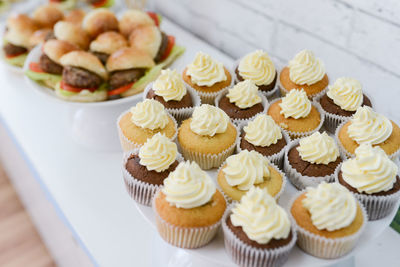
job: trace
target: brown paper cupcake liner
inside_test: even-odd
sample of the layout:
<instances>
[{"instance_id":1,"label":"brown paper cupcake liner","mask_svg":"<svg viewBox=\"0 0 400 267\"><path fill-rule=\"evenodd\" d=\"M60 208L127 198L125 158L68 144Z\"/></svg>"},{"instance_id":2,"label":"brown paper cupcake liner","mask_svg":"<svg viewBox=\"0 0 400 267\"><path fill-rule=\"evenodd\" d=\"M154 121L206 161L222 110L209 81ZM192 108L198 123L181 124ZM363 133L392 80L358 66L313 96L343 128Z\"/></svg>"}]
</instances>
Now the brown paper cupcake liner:
<instances>
[{"instance_id":1,"label":"brown paper cupcake liner","mask_svg":"<svg viewBox=\"0 0 400 267\"><path fill-rule=\"evenodd\" d=\"M267 98L262 94L260 92L259 95L261 98L261 103L263 107L263 111L260 112L256 114L249 118L244 119L234 118L230 118L230 119L235 125L239 125L241 123L247 122L253 119L258 115L267 112L269 105ZM225 96L230 88L225 88L224 90L220 91L220 92L216 97L214 101L214 105L219 108L219 104L218 104L222 97Z\"/></svg>"},{"instance_id":2,"label":"brown paper cupcake liner","mask_svg":"<svg viewBox=\"0 0 400 267\"><path fill-rule=\"evenodd\" d=\"M186 149L177 142L178 143L178 147L181 153L186 160L194 161L204 170L206 170L218 167L225 161L225 159L234 153L236 147L236 143L238 142L239 135L237 127L233 124L236 130L237 135L234 143L226 149L221 152L217 154L211 154L203 153L195 151L191 151Z\"/></svg>"},{"instance_id":3,"label":"brown paper cupcake liner","mask_svg":"<svg viewBox=\"0 0 400 267\"><path fill-rule=\"evenodd\" d=\"M305 175L303 175L296 170L296 169L292 167L288 159L288 152L294 147L299 144L299 139L293 141L287 146L285 150L284 163L284 171L292 184L298 189L300 190L304 189L309 186L315 187L316 186L322 182L324 182L331 183L335 181L335 172L339 167L340 165L337 166L334 172L330 175L314 177Z\"/></svg>"},{"instance_id":4,"label":"brown paper cupcake liner","mask_svg":"<svg viewBox=\"0 0 400 267\"><path fill-rule=\"evenodd\" d=\"M299 139L308 136L312 135L315 132L319 131L324 123L324 117L320 108L320 107L314 105L314 104L311 100L311 104L317 109L320 114L320 122L318 126L314 129L310 131L304 132L297 132L291 131L284 129L281 127L282 130L286 132L291 139L292 140ZM279 98L274 100L270 103L270 106L281 99L282 98ZM278 125L279 127L279 124Z\"/></svg>"},{"instance_id":5,"label":"brown paper cupcake liner","mask_svg":"<svg viewBox=\"0 0 400 267\"><path fill-rule=\"evenodd\" d=\"M272 100L276 98L277 96L278 98L277 93L279 89L278 84L278 80L280 71L278 70L276 66L275 66L277 81L274 88L273 89L269 91L265 91L259 90L259 92L263 94L268 100ZM232 72L234 75L234 84L240 82L235 71L238 66L242 58L239 59L234 62L234 68Z\"/></svg>"},{"instance_id":6,"label":"brown paper cupcake liner","mask_svg":"<svg viewBox=\"0 0 400 267\"><path fill-rule=\"evenodd\" d=\"M229 68L225 67L227 69L231 76L231 83L227 86L216 92L202 92L197 90L185 82L186 86L189 88L190 88L196 92L199 96L201 100L201 103L206 104L214 105L214 101L218 94L225 89L229 88L230 87L234 84L234 76Z\"/></svg>"},{"instance_id":7,"label":"brown paper cupcake liner","mask_svg":"<svg viewBox=\"0 0 400 267\"><path fill-rule=\"evenodd\" d=\"M359 202L361 202L364 206L368 215L370 221L382 219L391 213L393 209L398 208L400 199L400 190L394 193L389 195L380 196L364 194L351 192ZM335 182L339 183L338 175L341 168L338 168L342 165L341 163L335 171Z\"/></svg>"},{"instance_id":8,"label":"brown paper cupcake liner","mask_svg":"<svg viewBox=\"0 0 400 267\"><path fill-rule=\"evenodd\" d=\"M163 186L161 185L151 184L138 179L134 177L126 170L125 166L128 160L131 155L138 155L139 151L139 147L135 149L128 152L124 153L123 158L123 163L122 170L125 186L128 193L134 201L142 205L151 206L152 200L157 190ZM183 161L183 158L178 152L176 160L179 162Z\"/></svg>"},{"instance_id":9,"label":"brown paper cupcake liner","mask_svg":"<svg viewBox=\"0 0 400 267\"><path fill-rule=\"evenodd\" d=\"M270 162L276 165L280 168L283 168L283 160L285 152L285 148L288 146L291 141L290 137L289 136L285 131L281 130L282 136L285 140L286 142L286 146L283 147L282 150L272 155L268 156L266 156ZM248 124L248 122L244 122L244 123L239 124L238 129L240 134L242 133L242 129ZM236 149L238 153L242 151L243 149L242 150L240 146L241 140L241 136L239 136L239 140L237 143L237 147Z\"/></svg>"},{"instance_id":10,"label":"brown paper cupcake liner","mask_svg":"<svg viewBox=\"0 0 400 267\"><path fill-rule=\"evenodd\" d=\"M298 235L297 244L302 250L309 254L319 258L329 259L333 259L341 257L349 253L356 245L360 237L365 229L368 218L366 211L362 203L357 201L360 206L363 216L363 223L359 230L355 233L351 235L343 237L337 238L328 238L312 233L305 229L299 226L290 211L292 206L294 202L299 196L305 192L305 189L299 192L291 199L288 212L292 220L292 222L296 224L297 232Z\"/></svg>"},{"instance_id":11,"label":"brown paper cupcake liner","mask_svg":"<svg viewBox=\"0 0 400 267\"><path fill-rule=\"evenodd\" d=\"M344 157L348 159L351 158L355 157L355 154L351 153L345 149L339 137L339 133L341 129L350 119L349 117L348 119L340 123L336 129L335 134L336 143L338 144L340 152ZM398 150L393 153L389 155L388 155L390 159L395 160L396 160L399 158L400 154L400 147Z\"/></svg>"},{"instance_id":12,"label":"brown paper cupcake liner","mask_svg":"<svg viewBox=\"0 0 400 267\"><path fill-rule=\"evenodd\" d=\"M279 192L274 196L273 195L274 198L277 202L284 191L286 187L287 181L287 179L285 173L282 172L277 165L271 162L270 161L270 166L276 170L281 175L282 179L282 184ZM216 183L218 187L228 203L233 203L238 201L233 200L230 196L226 194L222 188L220 186L218 182ZM220 166L218 169L217 174L217 176L224 166L226 162L225 160ZM253 185L256 187L257 187L257 185Z\"/></svg>"},{"instance_id":13,"label":"brown paper cupcake liner","mask_svg":"<svg viewBox=\"0 0 400 267\"><path fill-rule=\"evenodd\" d=\"M201 105L201 100L199 94L192 88L185 83L185 86L192 99L193 105L193 107L175 108L165 108L165 110L169 113L179 122L183 121L191 116L193 112L195 107L197 107ZM148 84L144 91L143 96L143 100L145 100L148 93L150 89L152 89L154 82L150 82L152 83Z\"/></svg>"},{"instance_id":14,"label":"brown paper cupcake liner","mask_svg":"<svg viewBox=\"0 0 400 267\"><path fill-rule=\"evenodd\" d=\"M117 128L121 146L123 151L125 152L133 150L141 147L144 144L135 143L137 142L132 141L126 137L123 133L119 123L122 118L126 113L130 112L130 110L127 110L120 115L117 120ZM173 121L175 130L175 134L174 135L170 140L175 141L178 133L178 125L176 119L171 115L167 112L167 114L172 121Z\"/></svg>"},{"instance_id":15,"label":"brown paper cupcake liner","mask_svg":"<svg viewBox=\"0 0 400 267\"><path fill-rule=\"evenodd\" d=\"M294 246L296 242L297 238L296 228L292 225L291 229L292 235L292 239L287 245L280 247L272 249L266 249L254 248L240 240L231 230L226 223L228 216L230 216L233 205L228 208L228 212L225 213L222 222L222 228L224 233L224 237L225 249L228 254L235 263L240 266L245 267L265 267L282 266L287 260L289 256L290 252Z\"/></svg>"},{"instance_id":16,"label":"brown paper cupcake liner","mask_svg":"<svg viewBox=\"0 0 400 267\"><path fill-rule=\"evenodd\" d=\"M214 238L218 231L222 218L216 223L212 225L203 227L182 227L173 225L169 223L160 217L157 212L155 208L155 201L160 190L155 193L152 203L153 212L155 215L156 225L159 233L162 238L168 243L174 246L182 248L192 249L201 247L207 245Z\"/></svg>"}]
</instances>

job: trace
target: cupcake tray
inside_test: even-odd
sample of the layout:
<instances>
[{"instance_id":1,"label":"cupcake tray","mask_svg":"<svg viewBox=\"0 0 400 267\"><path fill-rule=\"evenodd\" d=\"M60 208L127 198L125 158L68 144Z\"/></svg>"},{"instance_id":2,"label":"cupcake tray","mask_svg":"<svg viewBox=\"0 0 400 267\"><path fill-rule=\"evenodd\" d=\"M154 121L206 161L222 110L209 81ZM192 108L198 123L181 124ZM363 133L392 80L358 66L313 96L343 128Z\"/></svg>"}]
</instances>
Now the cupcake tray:
<instances>
[{"instance_id":1,"label":"cupcake tray","mask_svg":"<svg viewBox=\"0 0 400 267\"><path fill-rule=\"evenodd\" d=\"M344 262L367 246L376 239L391 222L397 211L396 207L388 216L378 221L368 222L366 228L354 250L345 256L338 259L329 260L316 258L304 252L296 246L294 248L291 252L288 260L284 266L305 266L309 267L316 266L329 266L338 263ZM225 251L222 229L220 229L216 237L206 246L196 249L186 249L184 250L189 256L193 256L197 258L201 258L208 267L236 266ZM288 211L289 201L298 191L289 181L279 200L279 204ZM153 226L154 231L157 231L155 223L155 218L151 207L136 204L137 209L148 223ZM218 170L214 169L206 172L214 179L216 183L217 171ZM400 202L396 204L399 206ZM178 251L182 249L177 249Z\"/></svg>"}]
</instances>

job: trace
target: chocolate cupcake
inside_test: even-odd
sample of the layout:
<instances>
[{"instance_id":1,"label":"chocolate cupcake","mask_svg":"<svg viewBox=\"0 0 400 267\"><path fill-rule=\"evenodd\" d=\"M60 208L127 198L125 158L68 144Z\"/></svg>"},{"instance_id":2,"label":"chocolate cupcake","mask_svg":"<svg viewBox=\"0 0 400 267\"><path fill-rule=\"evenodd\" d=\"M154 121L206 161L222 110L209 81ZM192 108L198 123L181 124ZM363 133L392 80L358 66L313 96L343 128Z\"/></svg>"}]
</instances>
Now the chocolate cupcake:
<instances>
[{"instance_id":1,"label":"chocolate cupcake","mask_svg":"<svg viewBox=\"0 0 400 267\"><path fill-rule=\"evenodd\" d=\"M353 115L359 106L368 106L372 107L371 100L363 93L361 84L357 79L343 77L336 80L334 84L329 86L327 92L315 98L316 104L320 106L325 118L324 125L330 133L334 133L338 125Z\"/></svg>"},{"instance_id":2,"label":"chocolate cupcake","mask_svg":"<svg viewBox=\"0 0 400 267\"><path fill-rule=\"evenodd\" d=\"M274 121L271 116L264 114L259 114L252 120L247 123L244 123L239 126L240 135L240 139L237 146L237 151L247 150L251 151L254 150L266 157L273 163L279 167L282 167L284 153L284 149L290 141L289 137Z\"/></svg>"},{"instance_id":3,"label":"chocolate cupcake","mask_svg":"<svg viewBox=\"0 0 400 267\"><path fill-rule=\"evenodd\" d=\"M201 101L199 95L191 88L185 85L182 79L176 71L177 70L165 69L167 70L162 70L160 76L156 79L154 83L150 83L146 88L143 94L144 98L153 99L163 104L166 110L178 120L180 121L187 118L191 116L195 107L200 105Z\"/></svg>"},{"instance_id":4,"label":"chocolate cupcake","mask_svg":"<svg viewBox=\"0 0 400 267\"><path fill-rule=\"evenodd\" d=\"M292 183L299 189L303 189L309 186L315 186L324 181L327 182L333 182L335 178L334 174L337 167L342 161L339 153L339 149L333 138L324 133L316 132L310 136L292 142L286 149L284 161L284 171Z\"/></svg>"},{"instance_id":5,"label":"chocolate cupcake","mask_svg":"<svg viewBox=\"0 0 400 267\"><path fill-rule=\"evenodd\" d=\"M373 147L369 144L362 144L355 150L356 156L344 162L336 172L336 180L354 194L354 195L366 208L368 214L369 220L377 220L383 218L393 211L400 197L400 178L398 174L398 167L386 154L380 147Z\"/></svg>"},{"instance_id":6,"label":"chocolate cupcake","mask_svg":"<svg viewBox=\"0 0 400 267\"><path fill-rule=\"evenodd\" d=\"M140 149L136 149L124 155L123 167L123 174L127 191L134 200L139 203L145 205L150 206L153 197L158 188L162 186L164 180L168 177L169 173L175 170L179 162L182 158L177 151L177 145L164 135L159 133L146 141L146 142Z\"/></svg>"},{"instance_id":7,"label":"chocolate cupcake","mask_svg":"<svg viewBox=\"0 0 400 267\"><path fill-rule=\"evenodd\" d=\"M296 230L292 228L290 219L286 212L282 207L278 206L275 200L263 189L252 187L243 197L240 202L233 205L232 209L227 212L223 218L222 225L224 233L225 249L234 262L240 266L280 266L284 264L287 259L290 252L296 242L297 237Z\"/></svg>"},{"instance_id":8,"label":"chocolate cupcake","mask_svg":"<svg viewBox=\"0 0 400 267\"><path fill-rule=\"evenodd\" d=\"M223 91L216 97L215 101L215 105L225 111L225 112L231 119L231 120L237 124L247 121L253 118L258 114L266 111L268 106L268 102L266 98L262 94L258 93L257 87L252 80L246 80L241 82L240 82L231 88Z\"/></svg>"},{"instance_id":9,"label":"chocolate cupcake","mask_svg":"<svg viewBox=\"0 0 400 267\"><path fill-rule=\"evenodd\" d=\"M248 54L241 59L239 61L236 68L235 67L236 82L247 80L252 80L256 85L261 92L268 98L272 98L275 94L277 90L276 84L277 78L277 72L273 63L269 56L265 51L261 50L257 50L253 52Z\"/></svg>"}]
</instances>

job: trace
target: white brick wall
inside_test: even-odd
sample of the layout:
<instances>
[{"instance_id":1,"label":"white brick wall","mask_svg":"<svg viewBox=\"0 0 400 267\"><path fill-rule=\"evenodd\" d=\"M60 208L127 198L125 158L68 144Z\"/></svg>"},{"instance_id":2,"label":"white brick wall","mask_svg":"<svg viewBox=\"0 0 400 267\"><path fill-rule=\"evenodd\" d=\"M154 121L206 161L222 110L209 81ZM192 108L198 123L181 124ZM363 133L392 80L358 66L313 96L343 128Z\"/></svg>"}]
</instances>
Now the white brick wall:
<instances>
[{"instance_id":1,"label":"white brick wall","mask_svg":"<svg viewBox=\"0 0 400 267\"><path fill-rule=\"evenodd\" d=\"M322 58L332 80L344 75L354 77L361 80L367 93L373 95L377 109L385 113L400 123L400 108L394 108L386 104L388 97L400 99L400 0L392 0L282 0L154 0L156 9L164 15L189 30L233 57L237 58L257 48L265 49L275 60L278 66L283 66L294 54L302 49L307 48L314 50L317 56ZM376 94L377 91L386 93Z\"/></svg>"}]
</instances>

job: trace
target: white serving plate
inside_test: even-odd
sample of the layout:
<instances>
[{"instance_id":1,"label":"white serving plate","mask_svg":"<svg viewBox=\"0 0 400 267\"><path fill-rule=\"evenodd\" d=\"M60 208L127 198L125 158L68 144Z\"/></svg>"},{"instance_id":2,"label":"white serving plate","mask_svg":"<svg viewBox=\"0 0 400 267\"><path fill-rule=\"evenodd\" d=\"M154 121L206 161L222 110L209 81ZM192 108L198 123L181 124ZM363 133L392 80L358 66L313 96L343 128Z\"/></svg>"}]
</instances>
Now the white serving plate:
<instances>
[{"instance_id":1,"label":"white serving plate","mask_svg":"<svg viewBox=\"0 0 400 267\"><path fill-rule=\"evenodd\" d=\"M317 258L306 253L296 246L293 249L287 262L284 266L306 266L308 267L327 266L342 262L354 255L370 244L382 233L385 228L389 226L395 215L398 208L395 208L390 215L380 220L366 223L368 224L358 243L354 250L345 256L338 259L329 260ZM228 266L233 266L235 265L226 253L224 247L224 243L222 230L221 228L217 235L212 242L202 248L194 249L185 249L184 251L191 255L199 257L207 261L208 262L207 267ZM288 210L288 204L292 196L295 195L298 190L288 181L286 187L279 200L279 204ZM144 206L136 203L136 207L143 216L153 227L155 231L157 231L153 212L151 207ZM217 170L215 169L210 171L207 171L216 183Z\"/></svg>"}]
</instances>

